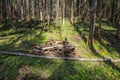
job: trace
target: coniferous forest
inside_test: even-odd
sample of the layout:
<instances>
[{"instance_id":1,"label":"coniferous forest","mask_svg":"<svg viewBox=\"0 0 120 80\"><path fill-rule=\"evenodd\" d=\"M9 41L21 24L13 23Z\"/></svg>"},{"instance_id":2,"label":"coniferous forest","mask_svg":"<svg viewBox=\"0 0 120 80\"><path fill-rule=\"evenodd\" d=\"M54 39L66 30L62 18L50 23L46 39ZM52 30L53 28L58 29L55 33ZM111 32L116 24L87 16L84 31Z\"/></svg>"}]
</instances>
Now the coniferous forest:
<instances>
[{"instance_id":1,"label":"coniferous forest","mask_svg":"<svg viewBox=\"0 0 120 80\"><path fill-rule=\"evenodd\" d=\"M119 80L120 78L120 0L0 0L0 80Z\"/></svg>"}]
</instances>

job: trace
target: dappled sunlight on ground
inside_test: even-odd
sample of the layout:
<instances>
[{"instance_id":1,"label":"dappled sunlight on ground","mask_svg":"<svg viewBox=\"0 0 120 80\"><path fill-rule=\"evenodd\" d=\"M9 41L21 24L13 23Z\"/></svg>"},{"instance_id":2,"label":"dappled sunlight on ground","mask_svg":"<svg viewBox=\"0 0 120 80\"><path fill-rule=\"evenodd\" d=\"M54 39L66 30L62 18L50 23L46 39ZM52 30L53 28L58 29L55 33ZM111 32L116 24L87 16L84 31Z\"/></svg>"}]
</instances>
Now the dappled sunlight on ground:
<instances>
[{"instance_id":1,"label":"dappled sunlight on ground","mask_svg":"<svg viewBox=\"0 0 120 80\"><path fill-rule=\"evenodd\" d=\"M116 31L116 28L103 24L102 29L102 37L103 35L102 43L101 43L96 40L95 40L93 45L94 49L94 51L92 51L93 49L88 47L86 44L87 39L88 35L89 28L89 24L80 22L76 22L74 25L74 26L70 24L70 22L66 20L64 26L62 23L56 24L51 25L51 27L49 31L44 31L41 27L43 26L39 24L41 23L40 22L36 22L33 20L31 20L29 24L29 21L22 25L24 26L28 26L32 25L31 26L29 29L28 27L24 28L22 27L17 29L13 28L11 28L5 31L1 30L2 32L0 34L1 35L0 40L0 50L5 51L14 51L18 49L24 50L28 50L30 48L30 44L34 44L43 45L51 38L59 40L65 40L63 39L67 38L69 42L76 46L76 50L78 54L79 54L83 57L91 58L100 57L100 55L104 57L113 58L120 58L119 51L118 47L115 44L115 38L113 38ZM98 52L99 54L99 55L96 55ZM112 36L112 38L109 37ZM112 41L114 42L111 42Z\"/></svg>"},{"instance_id":2,"label":"dappled sunlight on ground","mask_svg":"<svg viewBox=\"0 0 120 80\"><path fill-rule=\"evenodd\" d=\"M103 79L108 80L112 79L112 80L120 78L119 76L120 74L119 62L117 63L109 63L99 62L83 61L79 61L63 60L59 60L45 59L26 57L22 57L6 55L0 55L0 63L2 66L2 67L0 66L3 69L0 69L0 79L8 79L13 80L17 78L18 79L23 78L28 80L33 79L42 80L40 79L49 80L59 79L63 80L70 79L68 80L75 79Z\"/></svg>"}]
</instances>

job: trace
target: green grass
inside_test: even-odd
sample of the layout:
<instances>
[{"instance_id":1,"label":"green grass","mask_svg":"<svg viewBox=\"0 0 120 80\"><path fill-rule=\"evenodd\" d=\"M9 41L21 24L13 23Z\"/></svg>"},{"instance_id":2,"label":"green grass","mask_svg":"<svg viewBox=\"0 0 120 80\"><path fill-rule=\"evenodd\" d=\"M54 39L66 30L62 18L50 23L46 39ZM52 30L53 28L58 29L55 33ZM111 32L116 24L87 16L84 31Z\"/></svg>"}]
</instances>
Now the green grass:
<instances>
[{"instance_id":1,"label":"green grass","mask_svg":"<svg viewBox=\"0 0 120 80\"><path fill-rule=\"evenodd\" d=\"M86 40L88 36L89 26L89 24L84 23L76 23L75 26L71 25L67 19L64 25L62 23L56 24L51 25L51 27L50 31L43 31L41 28L41 24L35 25L34 25L30 28L21 27L17 29L14 27L11 28L6 30L1 30L2 26L1 24L0 29L0 50L3 51L10 51L23 50L27 50L30 48L30 44L32 43L42 45L51 38L57 39L59 40L63 40L67 38L69 42L76 46L76 50L78 55L85 58L102 58L107 57L109 58L120 59L120 51L119 47L116 46L118 45L113 45L113 44L116 40L115 41L116 28L106 24L102 24L102 43L94 39L94 43L92 48L87 46L86 44ZM25 76L25 71L20 69L24 68L22 69L26 68L29 74L27 78L27 80L37 80L38 78L42 80L46 79L49 80L119 80L120 78L120 63L116 63L96 62L84 61L86 62L78 61L60 60L42 59L27 57L21 57L9 55L4 55L0 54L0 80L16 80L16 78ZM31 78L34 77L34 79Z\"/></svg>"},{"instance_id":2,"label":"green grass","mask_svg":"<svg viewBox=\"0 0 120 80\"><path fill-rule=\"evenodd\" d=\"M25 75L25 71L20 69L25 68L27 72L28 70L28 75L26 79L27 80L36 80L34 79L41 80L60 80L58 79L63 80L119 80L120 78L120 69L117 68L119 65L120 67L119 63L110 63L100 62L96 62L84 61L86 62L78 61L60 60L42 59L27 57L22 57L7 55L0 55L0 80L15 80L19 78L19 76L24 77Z\"/></svg>"},{"instance_id":3,"label":"green grass","mask_svg":"<svg viewBox=\"0 0 120 80\"><path fill-rule=\"evenodd\" d=\"M114 58L119 59L120 57L120 52L119 47L115 47L117 46L112 44L112 42L116 42L115 41L116 28L112 27L113 26L109 26L106 24L102 24L102 43L100 43L96 40L94 41L93 48L91 48L86 45L86 41L88 36L89 28L89 24L85 23L84 24L79 22L80 23L76 23L75 26L71 25L69 21L67 21L66 19L65 24L59 23L60 24L55 24L51 25L51 27L50 31L44 31L41 29L41 25L39 24L36 25L34 24L33 28L29 29L30 28L21 27L17 29L15 29L15 27L9 29L4 31L3 29L0 34L0 35L4 37L4 39L2 38L0 38L0 50L5 51L14 51L19 49L22 50L28 50L30 48L30 44L32 43L42 45L44 45L46 41L47 41L51 38L57 39L60 40L65 40L63 39L67 38L69 42L70 42L77 47L76 48L77 53L83 57L88 58L105 57ZM35 26L35 29L34 27ZM36 27L37 26L39 27Z\"/></svg>"}]
</instances>

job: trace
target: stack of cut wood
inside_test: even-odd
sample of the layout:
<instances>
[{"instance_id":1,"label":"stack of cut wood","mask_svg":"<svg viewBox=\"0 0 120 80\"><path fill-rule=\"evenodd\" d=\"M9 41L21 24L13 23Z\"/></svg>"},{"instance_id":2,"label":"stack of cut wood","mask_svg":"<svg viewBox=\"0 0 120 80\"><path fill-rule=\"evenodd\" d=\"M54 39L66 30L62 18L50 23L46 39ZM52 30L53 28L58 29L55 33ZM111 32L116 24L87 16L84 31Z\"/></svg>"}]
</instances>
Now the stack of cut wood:
<instances>
[{"instance_id":1,"label":"stack of cut wood","mask_svg":"<svg viewBox=\"0 0 120 80\"><path fill-rule=\"evenodd\" d=\"M44 46L34 45L30 48L29 53L32 54L39 55L50 56L65 57L74 57L75 55L75 46L74 46L67 41L67 39L66 39L63 41L51 39L47 42L46 43Z\"/></svg>"}]
</instances>

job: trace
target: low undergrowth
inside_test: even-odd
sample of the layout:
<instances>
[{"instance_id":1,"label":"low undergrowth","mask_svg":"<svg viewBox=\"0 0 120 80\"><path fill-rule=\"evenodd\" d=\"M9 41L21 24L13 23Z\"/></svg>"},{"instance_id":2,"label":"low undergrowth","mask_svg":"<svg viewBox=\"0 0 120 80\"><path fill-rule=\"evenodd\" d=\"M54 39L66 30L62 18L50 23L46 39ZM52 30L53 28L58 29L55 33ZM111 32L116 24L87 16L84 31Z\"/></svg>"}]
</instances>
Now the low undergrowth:
<instances>
[{"instance_id":1,"label":"low undergrowth","mask_svg":"<svg viewBox=\"0 0 120 80\"><path fill-rule=\"evenodd\" d=\"M116 41L115 36L116 32L116 28L112 26L106 24L102 24L102 43L94 39L94 43L92 47L87 47L86 42L88 35L89 27L87 23L75 23L75 25L74 26L69 23L70 22L66 20L65 24L63 25L62 23L56 24L52 24L49 31L48 27L44 30L42 29L43 25L40 23L34 23L31 25L27 25L27 27L24 27L27 23L24 25L16 25L20 27L16 29L15 26L8 29L4 29L2 24L1 26L0 24L0 51L11 51L24 50L28 50L31 46L31 44L34 44L43 45L51 38L58 40L64 40L65 38L76 47L76 51L81 57L88 58L104 58L104 57L116 59L120 59L120 49ZM104 62L78 61L60 60L42 59L27 57L21 57L9 55L6 55L0 54L0 80L14 80L18 79L33 80L119 80L120 78L120 63Z\"/></svg>"},{"instance_id":2,"label":"low undergrowth","mask_svg":"<svg viewBox=\"0 0 120 80\"><path fill-rule=\"evenodd\" d=\"M0 79L3 80L17 80L21 79L30 80L64 80L119 80L120 78L120 68L119 62L117 63L103 62L99 62L83 61L79 61L61 60L43 59L37 58L25 57L21 57L8 55L4 55L0 54Z\"/></svg>"},{"instance_id":3,"label":"low undergrowth","mask_svg":"<svg viewBox=\"0 0 120 80\"><path fill-rule=\"evenodd\" d=\"M85 23L84 24L79 22L78 23L76 22L74 26L70 24L70 22L66 20L65 24L64 25L61 23L58 24L52 23L49 30L48 26L47 28L46 26L46 30L44 30L42 29L43 25L42 23L36 23L34 22L31 26L33 27L23 27L27 25L27 23L24 24L26 25L21 25L23 26L16 29L15 27L5 30L1 30L0 35L0 50L3 51L10 51L23 50L27 50L31 47L31 43L32 44L44 45L48 40L52 38L54 39L61 40L65 40L65 38L76 47L77 54L80 54L82 58L83 57L92 58L105 57L119 59L120 57L120 48L116 41L115 35L116 33L116 28L111 26L104 23L102 25L102 41L100 42L96 40L94 40L94 43L92 48L87 46L86 43L88 35L89 29L89 24ZM97 24L96 25L97 27Z\"/></svg>"}]
</instances>

